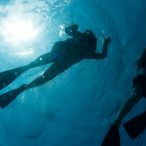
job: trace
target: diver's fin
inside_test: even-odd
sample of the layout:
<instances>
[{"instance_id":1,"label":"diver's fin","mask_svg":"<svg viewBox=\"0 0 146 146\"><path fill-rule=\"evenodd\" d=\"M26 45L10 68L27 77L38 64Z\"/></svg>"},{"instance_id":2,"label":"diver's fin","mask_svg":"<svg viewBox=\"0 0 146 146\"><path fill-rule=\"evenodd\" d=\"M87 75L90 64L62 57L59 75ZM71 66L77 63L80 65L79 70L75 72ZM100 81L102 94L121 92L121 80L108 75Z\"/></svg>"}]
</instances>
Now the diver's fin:
<instances>
[{"instance_id":1,"label":"diver's fin","mask_svg":"<svg viewBox=\"0 0 146 146\"><path fill-rule=\"evenodd\" d=\"M119 129L119 125L113 124L105 137L102 144L100 145L103 146L120 146L120 140Z\"/></svg>"},{"instance_id":2,"label":"diver's fin","mask_svg":"<svg viewBox=\"0 0 146 146\"><path fill-rule=\"evenodd\" d=\"M23 89L24 85L23 85L20 87L5 93L1 95L0 96L0 107L3 108L4 108L10 104L18 95L24 91L24 87Z\"/></svg>"},{"instance_id":3,"label":"diver's fin","mask_svg":"<svg viewBox=\"0 0 146 146\"><path fill-rule=\"evenodd\" d=\"M5 71L0 73L0 89L2 89L7 86L12 82L25 71L28 69L27 66L24 66L20 67L13 69Z\"/></svg>"},{"instance_id":4,"label":"diver's fin","mask_svg":"<svg viewBox=\"0 0 146 146\"><path fill-rule=\"evenodd\" d=\"M137 116L131 120L130 120L126 123L124 125L125 128L131 138L134 139L143 132L146 128L146 110L145 112Z\"/></svg>"}]
</instances>

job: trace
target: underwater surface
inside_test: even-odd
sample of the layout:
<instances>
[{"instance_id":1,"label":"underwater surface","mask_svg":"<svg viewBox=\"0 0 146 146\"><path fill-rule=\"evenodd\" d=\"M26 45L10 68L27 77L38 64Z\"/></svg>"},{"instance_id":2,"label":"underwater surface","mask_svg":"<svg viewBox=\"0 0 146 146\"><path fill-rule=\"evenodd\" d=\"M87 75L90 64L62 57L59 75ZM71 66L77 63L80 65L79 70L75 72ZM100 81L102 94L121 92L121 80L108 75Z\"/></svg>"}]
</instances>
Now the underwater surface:
<instances>
[{"instance_id":1,"label":"underwater surface","mask_svg":"<svg viewBox=\"0 0 146 146\"><path fill-rule=\"evenodd\" d=\"M89 28L94 31L98 39L97 53L101 51L102 39L104 35L111 37L111 42L107 58L102 60L84 60L70 68L66 71L44 85L26 91L19 95L10 105L3 109L0 109L0 146L100 146L102 141L117 113L130 94L132 87L132 79L136 73L135 62L138 57L146 46L146 41L145 37L146 31L146 0L0 0L0 72L17 67L25 65L29 63L39 56L50 51L55 42L61 40L66 39L67 35L63 31L64 27L75 23L79 24L81 32ZM28 71L22 75L6 88L0 91L0 94L15 88L24 83L28 83L44 72L50 65L46 65ZM122 125L120 128L121 142L121 146L146 146L146 131L134 140L131 140L125 131ZM142 99L123 120L124 122L133 117L146 110L146 100Z\"/></svg>"}]
</instances>

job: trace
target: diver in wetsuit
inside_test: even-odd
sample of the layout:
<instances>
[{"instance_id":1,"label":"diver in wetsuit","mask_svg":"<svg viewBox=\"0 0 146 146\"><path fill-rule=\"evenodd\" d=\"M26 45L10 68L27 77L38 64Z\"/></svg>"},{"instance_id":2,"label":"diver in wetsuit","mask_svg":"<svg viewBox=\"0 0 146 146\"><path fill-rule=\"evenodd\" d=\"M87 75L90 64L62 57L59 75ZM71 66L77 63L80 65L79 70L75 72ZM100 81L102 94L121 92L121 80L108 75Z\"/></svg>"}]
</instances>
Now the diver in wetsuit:
<instances>
[{"instance_id":1,"label":"diver in wetsuit","mask_svg":"<svg viewBox=\"0 0 146 146\"><path fill-rule=\"evenodd\" d=\"M17 76L21 74L23 72L29 69L40 66L50 63L53 63L43 74L30 83L29 84L25 84L18 88L10 91L0 96L0 107L4 107L10 103L12 101L8 101L12 98L12 99L25 90L42 85L47 82L54 78L58 75L66 70L72 66L72 65L77 63L84 59L104 59L107 55L108 46L110 42L110 37L104 38L103 47L102 53L97 53L95 52L97 47L97 39L93 32L91 30L87 30L83 32L78 31L78 26L79 25L75 24L73 25L65 28L65 32L72 37L63 41L57 42L56 42L52 48L51 52L45 54L39 57L28 65L21 67L17 73ZM9 78L11 79L6 81L8 85L13 80L15 79ZM9 98L9 93L13 94L13 98L11 95ZM6 86L6 82L3 86L5 87ZM3 88L2 85L1 88Z\"/></svg>"},{"instance_id":2,"label":"diver in wetsuit","mask_svg":"<svg viewBox=\"0 0 146 146\"><path fill-rule=\"evenodd\" d=\"M107 52L109 41L110 43L110 38L105 38L103 46L103 50L101 54L95 52L97 47L97 39L94 34L91 30L86 30L86 31L82 33L78 31L77 32L78 26L79 25L73 25L71 26L66 28L65 31L66 33L72 37L73 38L67 39L67 40L55 43L51 51L51 53L46 54L40 57L29 65L30 69L31 68L38 65L39 64L54 62L50 68L41 76L39 77L29 84L25 86L25 90L26 89L34 87L39 86L47 82L66 70L74 64L79 62L84 59L102 59L106 57L107 56Z\"/></svg>"},{"instance_id":3,"label":"diver in wetsuit","mask_svg":"<svg viewBox=\"0 0 146 146\"><path fill-rule=\"evenodd\" d=\"M146 98L146 47L138 60L136 65L137 69L137 75L134 77L133 82L133 88L130 96L117 115L117 116L114 122L111 126L109 131L105 137L101 146L108 146L113 145L120 146L119 125L120 127L121 122L123 119L131 110L143 97ZM143 112L145 113L143 113L124 124L124 126L130 137L133 139L135 138L140 134L146 129L146 111Z\"/></svg>"},{"instance_id":4,"label":"diver in wetsuit","mask_svg":"<svg viewBox=\"0 0 146 146\"><path fill-rule=\"evenodd\" d=\"M134 77L133 82L133 89L131 93L131 96L130 97L124 105L120 112L115 120L115 124L120 124L122 120L125 116L135 105L136 104L140 101L140 99L144 97L146 98L146 48L145 48L142 54L138 60L137 63L137 75Z\"/></svg>"}]
</instances>

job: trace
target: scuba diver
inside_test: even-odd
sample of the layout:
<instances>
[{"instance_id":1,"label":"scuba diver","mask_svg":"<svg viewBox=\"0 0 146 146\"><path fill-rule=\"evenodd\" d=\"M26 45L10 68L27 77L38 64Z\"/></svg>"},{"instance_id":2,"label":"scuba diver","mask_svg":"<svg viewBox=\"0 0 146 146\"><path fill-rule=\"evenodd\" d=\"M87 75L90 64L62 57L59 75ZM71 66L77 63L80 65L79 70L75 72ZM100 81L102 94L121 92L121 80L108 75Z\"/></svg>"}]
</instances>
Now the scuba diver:
<instances>
[{"instance_id":1,"label":"scuba diver","mask_svg":"<svg viewBox=\"0 0 146 146\"><path fill-rule=\"evenodd\" d=\"M138 60L136 66L137 64L137 75L134 77L133 82L133 88L130 97L126 102L118 114L114 122L111 126L110 129L105 137L101 146L120 146L120 142L119 127L123 118L128 114L131 110L143 97L146 98L146 47ZM135 117L124 124L125 129L131 138L134 139L142 133L146 128L146 111L143 112L143 113Z\"/></svg>"},{"instance_id":2,"label":"scuba diver","mask_svg":"<svg viewBox=\"0 0 146 146\"><path fill-rule=\"evenodd\" d=\"M110 37L105 37L103 42L102 51L101 53L96 53L97 43L97 39L93 32L91 30L87 30L83 32L78 31L79 26L76 24L74 24L70 26L65 28L65 33L69 35L71 37L63 41L56 42L53 46L50 52L38 57L38 58L29 64L24 66L13 69L0 73L0 89L4 88L17 78L20 75L24 72L32 68L48 64L48 63L52 63L52 64L42 75L38 77L30 83L29 84L25 84L15 89L0 95L0 107L4 108L5 107L10 103L21 93L25 90L43 85L54 78L58 75L63 72L69 68L74 64L78 63L84 59L102 59L106 58L108 49L108 46L111 40Z\"/></svg>"}]
</instances>

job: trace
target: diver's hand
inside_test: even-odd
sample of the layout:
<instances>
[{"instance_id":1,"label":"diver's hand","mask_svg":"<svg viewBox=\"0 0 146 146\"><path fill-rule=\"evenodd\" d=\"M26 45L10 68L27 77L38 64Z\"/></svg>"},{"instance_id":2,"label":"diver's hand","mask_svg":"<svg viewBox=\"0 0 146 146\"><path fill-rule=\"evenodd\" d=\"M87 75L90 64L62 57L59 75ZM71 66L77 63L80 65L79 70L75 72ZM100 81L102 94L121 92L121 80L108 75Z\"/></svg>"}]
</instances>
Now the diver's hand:
<instances>
[{"instance_id":1,"label":"diver's hand","mask_svg":"<svg viewBox=\"0 0 146 146\"><path fill-rule=\"evenodd\" d=\"M65 28L65 33L69 35L70 36L74 37L78 35L80 33L76 30L80 27L76 24L74 24Z\"/></svg>"},{"instance_id":2,"label":"diver's hand","mask_svg":"<svg viewBox=\"0 0 146 146\"><path fill-rule=\"evenodd\" d=\"M77 24L72 24L74 25L68 26L64 29L69 30L76 31L79 27Z\"/></svg>"},{"instance_id":3,"label":"diver's hand","mask_svg":"<svg viewBox=\"0 0 146 146\"><path fill-rule=\"evenodd\" d=\"M110 44L111 42L111 38L109 37L104 37L103 40L104 38L103 42L104 41L103 43L106 45Z\"/></svg>"}]
</instances>

